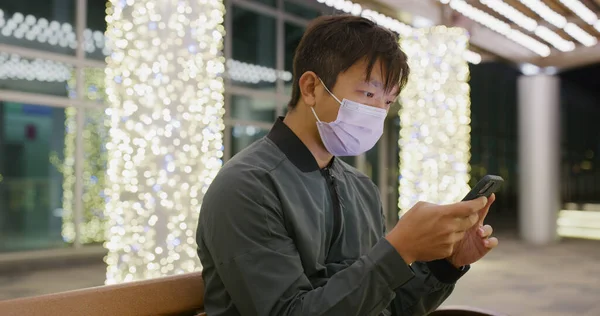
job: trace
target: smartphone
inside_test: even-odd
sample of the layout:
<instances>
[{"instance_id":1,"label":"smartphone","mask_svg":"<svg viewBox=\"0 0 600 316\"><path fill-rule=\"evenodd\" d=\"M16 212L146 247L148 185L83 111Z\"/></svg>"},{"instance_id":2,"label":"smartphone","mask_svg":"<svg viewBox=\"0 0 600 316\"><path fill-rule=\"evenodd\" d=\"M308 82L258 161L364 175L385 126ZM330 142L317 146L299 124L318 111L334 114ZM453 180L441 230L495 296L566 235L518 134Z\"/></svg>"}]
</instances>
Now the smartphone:
<instances>
[{"instance_id":1,"label":"smartphone","mask_svg":"<svg viewBox=\"0 0 600 316\"><path fill-rule=\"evenodd\" d=\"M498 191L502 185L504 181L502 177L495 175L486 175L477 183L465 197L462 201L467 201L476 199L482 196L489 198L493 192L494 193Z\"/></svg>"}]
</instances>

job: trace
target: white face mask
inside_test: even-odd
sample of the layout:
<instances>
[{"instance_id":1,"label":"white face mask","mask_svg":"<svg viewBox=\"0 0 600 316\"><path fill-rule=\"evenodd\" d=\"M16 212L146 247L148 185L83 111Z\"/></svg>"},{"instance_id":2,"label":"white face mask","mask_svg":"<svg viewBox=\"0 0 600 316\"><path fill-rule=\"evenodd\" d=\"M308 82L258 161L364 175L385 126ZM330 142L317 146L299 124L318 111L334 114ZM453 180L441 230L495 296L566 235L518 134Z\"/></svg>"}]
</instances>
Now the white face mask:
<instances>
[{"instance_id":1,"label":"white face mask","mask_svg":"<svg viewBox=\"0 0 600 316\"><path fill-rule=\"evenodd\" d=\"M366 105L346 99L340 101L327 87L319 77L319 79L327 92L341 105L336 120L330 123L320 121L313 107L312 111L317 121L317 126L322 140L329 153L335 156L356 156L364 153L373 148L383 133L384 122L387 115L387 110Z\"/></svg>"}]
</instances>

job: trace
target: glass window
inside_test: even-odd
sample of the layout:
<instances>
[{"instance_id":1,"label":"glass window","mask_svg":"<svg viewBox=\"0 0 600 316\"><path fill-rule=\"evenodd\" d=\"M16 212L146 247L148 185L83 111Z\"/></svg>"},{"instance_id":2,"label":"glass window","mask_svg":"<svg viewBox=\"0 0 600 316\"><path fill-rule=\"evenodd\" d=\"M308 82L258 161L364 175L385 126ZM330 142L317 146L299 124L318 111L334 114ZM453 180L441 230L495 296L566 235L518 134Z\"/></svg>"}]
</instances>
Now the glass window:
<instances>
[{"instance_id":1,"label":"glass window","mask_svg":"<svg viewBox=\"0 0 600 316\"><path fill-rule=\"evenodd\" d=\"M232 60L227 62L227 69L234 85L250 87L259 89L263 91L270 91L274 92L277 78L276 65L276 27L275 18L266 16L255 12L234 6L232 12L232 30L228 33L232 38Z\"/></svg>"},{"instance_id":2,"label":"glass window","mask_svg":"<svg viewBox=\"0 0 600 316\"><path fill-rule=\"evenodd\" d=\"M0 102L0 252L60 247L65 246L61 233L64 204L62 199L73 194L72 190L63 190L64 181L63 172L74 167L72 159L64 160L65 144L65 132L73 127L65 125L65 109L18 103Z\"/></svg>"},{"instance_id":3,"label":"glass window","mask_svg":"<svg viewBox=\"0 0 600 316\"><path fill-rule=\"evenodd\" d=\"M296 49L303 35L305 28L294 24L291 24L286 22L284 27L285 37L285 66L284 70L290 73L289 80L285 80L285 92L287 95L291 95L292 89L292 78L291 74L293 73L293 61L295 54Z\"/></svg>"},{"instance_id":4,"label":"glass window","mask_svg":"<svg viewBox=\"0 0 600 316\"><path fill-rule=\"evenodd\" d=\"M41 0L21 0L19 1L3 1L0 5L0 43L64 54L74 55L77 44L75 26L75 1L71 0L57 0L53 1Z\"/></svg>"},{"instance_id":5,"label":"glass window","mask_svg":"<svg viewBox=\"0 0 600 316\"><path fill-rule=\"evenodd\" d=\"M256 99L245 96L241 96L233 95L231 98L231 112L230 114L232 118L246 120L263 121L271 123L275 120L276 106L276 102L273 100Z\"/></svg>"},{"instance_id":6,"label":"glass window","mask_svg":"<svg viewBox=\"0 0 600 316\"><path fill-rule=\"evenodd\" d=\"M268 134L269 130L260 128L255 126L248 126L236 125L231 128L231 138L230 142L231 150L231 156L236 154L256 141L260 139Z\"/></svg>"},{"instance_id":7,"label":"glass window","mask_svg":"<svg viewBox=\"0 0 600 316\"><path fill-rule=\"evenodd\" d=\"M68 91L66 87L68 81L74 77L74 67L70 65L55 61L40 59L31 60L33 59L24 58L17 54L9 54L4 52L0 52L0 89L13 90L24 92L66 97Z\"/></svg>"},{"instance_id":8,"label":"glass window","mask_svg":"<svg viewBox=\"0 0 600 316\"><path fill-rule=\"evenodd\" d=\"M288 13L290 13L299 17L311 20L321 15L321 13L317 10L312 8L308 8L308 7L299 3L292 1L285 1L284 4L284 11Z\"/></svg>"},{"instance_id":9,"label":"glass window","mask_svg":"<svg viewBox=\"0 0 600 316\"><path fill-rule=\"evenodd\" d=\"M105 72L104 68L84 68L84 94L83 99L87 101L98 103L98 105L103 107L106 105L105 88ZM74 75L67 83L68 94L70 98L77 98L76 91L77 87L75 77Z\"/></svg>"},{"instance_id":10,"label":"glass window","mask_svg":"<svg viewBox=\"0 0 600 316\"><path fill-rule=\"evenodd\" d=\"M105 38L104 34L107 29L106 14L107 1L99 0L95 1L89 0L87 2L87 26L84 32L85 52L87 58L99 60L104 60L110 53L107 47L105 47Z\"/></svg>"},{"instance_id":11,"label":"glass window","mask_svg":"<svg viewBox=\"0 0 600 316\"><path fill-rule=\"evenodd\" d=\"M249 1L259 3L270 6L275 8L277 5L277 0L251 0Z\"/></svg>"}]
</instances>

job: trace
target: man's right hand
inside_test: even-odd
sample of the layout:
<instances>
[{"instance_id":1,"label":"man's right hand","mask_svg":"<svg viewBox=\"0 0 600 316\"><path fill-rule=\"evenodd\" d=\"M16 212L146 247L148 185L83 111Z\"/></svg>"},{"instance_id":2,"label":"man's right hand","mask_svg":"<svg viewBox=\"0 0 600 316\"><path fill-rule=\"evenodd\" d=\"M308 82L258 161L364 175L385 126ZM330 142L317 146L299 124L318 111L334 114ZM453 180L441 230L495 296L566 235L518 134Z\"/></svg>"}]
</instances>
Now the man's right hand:
<instances>
[{"instance_id":1,"label":"man's right hand","mask_svg":"<svg viewBox=\"0 0 600 316\"><path fill-rule=\"evenodd\" d=\"M478 211L484 208L487 203L487 199L483 197L470 201L466 201L448 205L439 205L423 202L419 202L403 215L400 220L390 233L385 237L398 252L407 264L411 264L416 261L429 261L446 258L452 255L454 245L463 238L466 231L478 222Z\"/></svg>"}]
</instances>

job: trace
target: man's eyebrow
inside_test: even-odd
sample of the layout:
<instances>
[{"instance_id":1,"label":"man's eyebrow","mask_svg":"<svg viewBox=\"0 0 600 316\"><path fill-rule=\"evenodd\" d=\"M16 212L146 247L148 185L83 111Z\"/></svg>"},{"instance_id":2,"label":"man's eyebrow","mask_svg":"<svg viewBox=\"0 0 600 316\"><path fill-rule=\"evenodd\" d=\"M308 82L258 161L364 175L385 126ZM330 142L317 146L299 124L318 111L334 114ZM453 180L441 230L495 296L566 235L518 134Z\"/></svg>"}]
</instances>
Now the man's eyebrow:
<instances>
[{"instance_id":1,"label":"man's eyebrow","mask_svg":"<svg viewBox=\"0 0 600 316\"><path fill-rule=\"evenodd\" d=\"M377 88L382 88L384 87L383 83L377 80L373 79L369 81L364 82L366 83L373 86Z\"/></svg>"},{"instance_id":2,"label":"man's eyebrow","mask_svg":"<svg viewBox=\"0 0 600 316\"><path fill-rule=\"evenodd\" d=\"M379 89L384 89L384 85L381 81L374 79L372 79L368 81L364 81L364 83L372 86ZM392 94L396 97L398 97L399 96L401 91L400 90L396 85L394 88L392 88L390 92L396 90L395 93Z\"/></svg>"}]
</instances>

